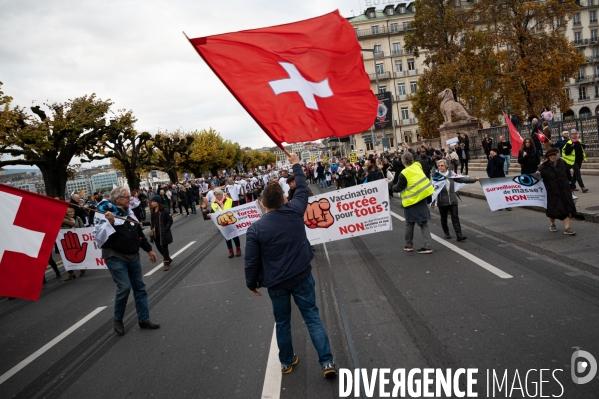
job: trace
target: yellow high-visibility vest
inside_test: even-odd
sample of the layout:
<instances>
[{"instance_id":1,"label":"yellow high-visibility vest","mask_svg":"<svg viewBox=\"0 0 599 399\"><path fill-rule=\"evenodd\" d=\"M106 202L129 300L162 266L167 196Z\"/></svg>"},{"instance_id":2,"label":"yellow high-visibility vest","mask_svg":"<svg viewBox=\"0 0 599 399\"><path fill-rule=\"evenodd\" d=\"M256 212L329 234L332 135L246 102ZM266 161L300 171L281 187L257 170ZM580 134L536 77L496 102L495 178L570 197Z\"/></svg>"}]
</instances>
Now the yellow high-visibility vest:
<instances>
[{"instance_id":1,"label":"yellow high-visibility vest","mask_svg":"<svg viewBox=\"0 0 599 399\"><path fill-rule=\"evenodd\" d=\"M434 193L434 188L429 178L425 175L419 162L414 162L410 167L403 169L401 173L407 180L407 188L401 192L402 206L407 207L413 205L426 198Z\"/></svg>"},{"instance_id":2,"label":"yellow high-visibility vest","mask_svg":"<svg viewBox=\"0 0 599 399\"><path fill-rule=\"evenodd\" d=\"M566 155L565 152L565 148L568 144L572 145L573 144L572 140L569 140L569 141L565 143L561 151L562 153L562 159L569 165L574 165L575 161L575 150L573 149L570 155ZM583 161L586 161L586 154L584 150L584 148L582 148L583 154ZM581 140L577 141L582 144Z\"/></svg>"},{"instance_id":3,"label":"yellow high-visibility vest","mask_svg":"<svg viewBox=\"0 0 599 399\"><path fill-rule=\"evenodd\" d=\"M233 204L233 202L231 198L227 198L223 204L223 206L222 210L217 202L213 202L211 206L213 211L215 212L219 212L219 211L228 209L232 208Z\"/></svg>"}]
</instances>

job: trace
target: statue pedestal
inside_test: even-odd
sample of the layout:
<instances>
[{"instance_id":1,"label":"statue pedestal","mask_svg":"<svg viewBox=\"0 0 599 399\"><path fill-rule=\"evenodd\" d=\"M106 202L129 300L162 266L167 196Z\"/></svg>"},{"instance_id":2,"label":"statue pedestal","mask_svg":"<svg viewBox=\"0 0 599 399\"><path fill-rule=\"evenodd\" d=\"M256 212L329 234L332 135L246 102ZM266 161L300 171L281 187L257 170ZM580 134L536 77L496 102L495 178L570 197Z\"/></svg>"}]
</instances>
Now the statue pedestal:
<instances>
[{"instance_id":1,"label":"statue pedestal","mask_svg":"<svg viewBox=\"0 0 599 399\"><path fill-rule=\"evenodd\" d=\"M447 148L446 141L453 138L456 138L458 132L462 135L460 136L468 135L471 142L473 137L476 137L478 130L478 120L472 121L463 121L447 123L439 127L441 143L442 148Z\"/></svg>"}]
</instances>

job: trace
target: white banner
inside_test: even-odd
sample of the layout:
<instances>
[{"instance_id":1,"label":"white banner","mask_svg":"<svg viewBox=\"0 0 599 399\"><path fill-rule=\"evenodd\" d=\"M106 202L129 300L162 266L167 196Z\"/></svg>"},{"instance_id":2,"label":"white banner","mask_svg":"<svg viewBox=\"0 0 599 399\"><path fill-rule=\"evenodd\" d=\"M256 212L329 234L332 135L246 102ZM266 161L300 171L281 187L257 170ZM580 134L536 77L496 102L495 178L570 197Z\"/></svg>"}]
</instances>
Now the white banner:
<instances>
[{"instance_id":1,"label":"white banner","mask_svg":"<svg viewBox=\"0 0 599 399\"><path fill-rule=\"evenodd\" d=\"M245 234L247 230L255 221L259 220L262 214L260 209L256 202L254 201L249 203L211 214L211 218L224 237L228 240L240 235Z\"/></svg>"},{"instance_id":2,"label":"white banner","mask_svg":"<svg viewBox=\"0 0 599 399\"><path fill-rule=\"evenodd\" d=\"M490 208L493 211L510 207L534 206L547 208L547 199L545 186L540 176L536 175L523 175L512 177L492 178L480 180L482 187Z\"/></svg>"},{"instance_id":3,"label":"white banner","mask_svg":"<svg viewBox=\"0 0 599 399\"><path fill-rule=\"evenodd\" d=\"M448 177L444 176L435 175L435 178L431 182L435 190L432 196L432 204L435 201L442 189L444 189L447 181ZM462 188L468 184L456 182L454 180L454 192L458 192ZM464 176L454 173L450 178L460 178Z\"/></svg>"},{"instance_id":4,"label":"white banner","mask_svg":"<svg viewBox=\"0 0 599 399\"><path fill-rule=\"evenodd\" d=\"M61 229L56 240L56 244L59 250L65 270L96 269L106 269L106 265L105 261L102 257L102 250L97 246L93 232L93 227L84 228Z\"/></svg>"},{"instance_id":5,"label":"white banner","mask_svg":"<svg viewBox=\"0 0 599 399\"><path fill-rule=\"evenodd\" d=\"M446 140L446 145L449 146L453 146L458 144L459 140L456 136L455 138L453 138Z\"/></svg>"},{"instance_id":6,"label":"white banner","mask_svg":"<svg viewBox=\"0 0 599 399\"><path fill-rule=\"evenodd\" d=\"M308 206L304 215L307 237L311 244L323 243L383 231L391 231L392 227L387 180L382 179L377 181L319 195L309 197Z\"/></svg>"}]
</instances>

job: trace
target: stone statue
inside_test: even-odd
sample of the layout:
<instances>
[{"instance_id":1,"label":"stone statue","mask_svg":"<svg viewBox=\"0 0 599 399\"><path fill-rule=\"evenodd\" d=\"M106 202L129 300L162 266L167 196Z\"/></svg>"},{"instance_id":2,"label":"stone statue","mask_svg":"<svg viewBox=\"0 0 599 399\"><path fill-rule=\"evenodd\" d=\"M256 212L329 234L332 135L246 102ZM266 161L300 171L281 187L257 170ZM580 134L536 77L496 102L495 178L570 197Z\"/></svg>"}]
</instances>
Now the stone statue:
<instances>
[{"instance_id":1,"label":"stone statue","mask_svg":"<svg viewBox=\"0 0 599 399\"><path fill-rule=\"evenodd\" d=\"M441 100L440 108L444 118L444 122L443 126L452 122L452 115L459 121L474 121L478 119L469 115L463 106L454 99L453 93L451 89L447 88L439 93L438 96Z\"/></svg>"}]
</instances>

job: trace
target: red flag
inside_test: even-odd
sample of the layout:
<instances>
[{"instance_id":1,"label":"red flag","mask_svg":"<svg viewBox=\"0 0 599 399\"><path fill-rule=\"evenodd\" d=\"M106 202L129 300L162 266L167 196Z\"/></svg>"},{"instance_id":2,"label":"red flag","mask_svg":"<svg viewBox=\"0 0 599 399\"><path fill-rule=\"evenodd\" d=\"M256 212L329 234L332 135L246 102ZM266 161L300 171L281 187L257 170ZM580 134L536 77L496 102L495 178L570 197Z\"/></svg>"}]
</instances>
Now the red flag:
<instances>
[{"instance_id":1,"label":"red flag","mask_svg":"<svg viewBox=\"0 0 599 399\"><path fill-rule=\"evenodd\" d=\"M505 120L509 130L510 135L510 139L512 146L512 156L517 157L520 150L523 142L523 138L521 136L518 131L512 123L509 117L504 113Z\"/></svg>"},{"instance_id":2,"label":"red flag","mask_svg":"<svg viewBox=\"0 0 599 399\"><path fill-rule=\"evenodd\" d=\"M547 138L546 137L539 129L537 132L537 136L540 142L545 142Z\"/></svg>"},{"instance_id":3,"label":"red flag","mask_svg":"<svg viewBox=\"0 0 599 399\"><path fill-rule=\"evenodd\" d=\"M67 202L54 199L6 185L0 184L0 296L6 296L34 300L38 300L41 290L44 276L53 247L68 206Z\"/></svg>"},{"instance_id":4,"label":"red flag","mask_svg":"<svg viewBox=\"0 0 599 399\"><path fill-rule=\"evenodd\" d=\"M283 142L290 143L309 141L332 136L341 137L364 131L371 127L376 116L378 102L370 87L370 80L364 70L360 47L353 27L336 11L320 17L290 24L205 37L190 40L192 45L238 101L278 146Z\"/></svg>"}]
</instances>

